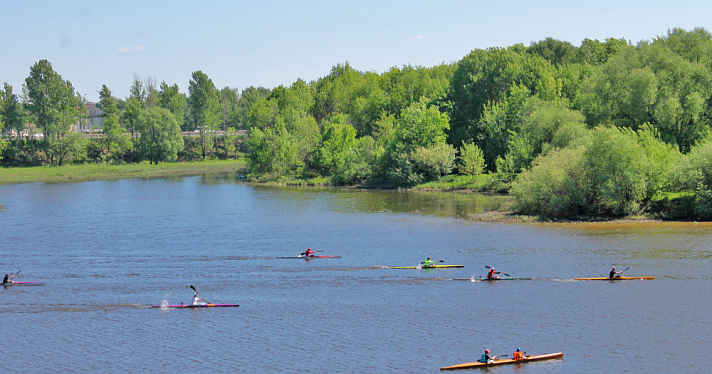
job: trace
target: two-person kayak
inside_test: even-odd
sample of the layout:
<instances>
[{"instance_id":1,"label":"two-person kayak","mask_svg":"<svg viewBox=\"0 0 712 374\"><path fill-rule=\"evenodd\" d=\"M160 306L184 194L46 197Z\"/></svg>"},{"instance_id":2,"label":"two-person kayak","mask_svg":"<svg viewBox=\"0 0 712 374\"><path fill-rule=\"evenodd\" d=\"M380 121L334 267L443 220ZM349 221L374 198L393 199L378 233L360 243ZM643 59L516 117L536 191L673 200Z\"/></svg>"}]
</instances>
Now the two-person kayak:
<instances>
[{"instance_id":1,"label":"two-person kayak","mask_svg":"<svg viewBox=\"0 0 712 374\"><path fill-rule=\"evenodd\" d=\"M563 358L563 352L549 354L539 355L533 356L535 355L528 356L524 358L516 360L512 359L497 359L488 363L478 362L469 362L461 364L444 367L439 368L441 371L463 369L476 368L480 367L480 368L510 364L518 364L544 360L555 359Z\"/></svg>"}]
</instances>

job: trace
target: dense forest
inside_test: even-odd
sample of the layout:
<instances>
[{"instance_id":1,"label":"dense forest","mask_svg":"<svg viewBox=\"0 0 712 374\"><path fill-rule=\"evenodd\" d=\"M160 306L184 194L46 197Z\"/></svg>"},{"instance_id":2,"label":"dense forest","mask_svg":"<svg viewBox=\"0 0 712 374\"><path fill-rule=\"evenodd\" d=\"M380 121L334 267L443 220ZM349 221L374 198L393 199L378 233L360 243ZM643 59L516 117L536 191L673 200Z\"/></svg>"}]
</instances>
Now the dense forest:
<instances>
[{"instance_id":1,"label":"dense forest","mask_svg":"<svg viewBox=\"0 0 712 374\"><path fill-rule=\"evenodd\" d=\"M136 76L128 98L118 100L105 85L101 87L99 107L104 111L103 137L91 139L70 130L83 110L82 97L44 60L36 62L19 93L5 83L0 112L4 134L17 133L32 123L42 140L6 136L0 143L3 166L98 162L112 163L151 162L233 157L244 150L252 179L328 177L331 184L410 187L452 174L474 176L486 173L511 181L511 192L521 213L556 217L654 215L663 218L712 218L712 34L700 27L691 31L672 29L666 35L634 44L624 39L584 40L580 46L550 38L526 45L474 50L457 62L428 68L408 65L381 73L356 71L348 62L334 66L327 75L313 82L298 80L287 87L243 89L226 87L220 91L202 71L193 72L187 93L180 93L178 86ZM199 135L188 142L179 131L196 131ZM250 130L245 140L235 130Z\"/></svg>"}]
</instances>

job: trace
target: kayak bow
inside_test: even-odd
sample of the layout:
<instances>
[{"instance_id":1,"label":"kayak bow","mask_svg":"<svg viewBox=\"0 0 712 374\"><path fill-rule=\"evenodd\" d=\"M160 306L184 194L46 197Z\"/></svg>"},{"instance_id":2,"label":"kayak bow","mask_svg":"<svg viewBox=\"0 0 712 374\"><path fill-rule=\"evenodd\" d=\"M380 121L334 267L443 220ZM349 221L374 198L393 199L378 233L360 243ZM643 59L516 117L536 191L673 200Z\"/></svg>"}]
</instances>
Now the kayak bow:
<instances>
[{"instance_id":1,"label":"kayak bow","mask_svg":"<svg viewBox=\"0 0 712 374\"><path fill-rule=\"evenodd\" d=\"M421 269L444 268L462 268L465 266L463 265L432 265L430 266L422 266ZM416 266L408 266L404 267L393 267L393 269L414 269L419 268Z\"/></svg>"},{"instance_id":2,"label":"kayak bow","mask_svg":"<svg viewBox=\"0 0 712 374\"><path fill-rule=\"evenodd\" d=\"M536 361L552 359L563 358L563 352L547 354L542 355L534 356L533 355L519 360L509 359L501 359L495 360L489 363L475 362L471 362L450 366L440 368L441 371L448 370L464 369L482 367L486 367L510 364L516 364L527 363L532 361Z\"/></svg>"},{"instance_id":3,"label":"kayak bow","mask_svg":"<svg viewBox=\"0 0 712 374\"><path fill-rule=\"evenodd\" d=\"M151 307L158 308L195 308L216 307L239 307L239 305L237 304L210 304L198 305L186 304L182 304L180 305L168 305L164 306L160 305L154 305Z\"/></svg>"},{"instance_id":4,"label":"kayak bow","mask_svg":"<svg viewBox=\"0 0 712 374\"><path fill-rule=\"evenodd\" d=\"M651 276L642 276L640 277L618 277L612 278L606 277L584 278L575 278L575 280L607 280L611 281L622 280L654 280L655 277Z\"/></svg>"}]
</instances>

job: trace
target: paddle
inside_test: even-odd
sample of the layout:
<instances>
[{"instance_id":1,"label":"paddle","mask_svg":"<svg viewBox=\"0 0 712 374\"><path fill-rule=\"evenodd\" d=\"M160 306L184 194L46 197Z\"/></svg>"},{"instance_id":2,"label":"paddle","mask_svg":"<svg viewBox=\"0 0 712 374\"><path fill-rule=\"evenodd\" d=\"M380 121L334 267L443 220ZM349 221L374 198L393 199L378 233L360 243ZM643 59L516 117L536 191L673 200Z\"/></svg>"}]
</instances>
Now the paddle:
<instances>
[{"instance_id":1,"label":"paddle","mask_svg":"<svg viewBox=\"0 0 712 374\"><path fill-rule=\"evenodd\" d=\"M631 268L629 267L631 266L628 267L620 272L620 274L621 274Z\"/></svg>"},{"instance_id":2,"label":"paddle","mask_svg":"<svg viewBox=\"0 0 712 374\"><path fill-rule=\"evenodd\" d=\"M196 288L192 285L188 286L193 290L197 292L198 292ZM203 298L206 303L210 304L207 300Z\"/></svg>"},{"instance_id":3,"label":"paddle","mask_svg":"<svg viewBox=\"0 0 712 374\"><path fill-rule=\"evenodd\" d=\"M442 259L438 261L433 261L436 262L445 262L444 259ZM421 262L421 264L424 264L426 262Z\"/></svg>"}]
</instances>

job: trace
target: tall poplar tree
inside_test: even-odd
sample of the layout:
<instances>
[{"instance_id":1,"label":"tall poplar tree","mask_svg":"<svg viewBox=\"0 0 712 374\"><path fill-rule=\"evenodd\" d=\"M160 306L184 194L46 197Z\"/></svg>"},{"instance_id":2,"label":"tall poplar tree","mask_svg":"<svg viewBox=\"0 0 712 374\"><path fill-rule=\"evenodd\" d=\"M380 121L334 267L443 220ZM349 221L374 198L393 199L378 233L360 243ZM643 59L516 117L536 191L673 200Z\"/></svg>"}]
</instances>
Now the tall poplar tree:
<instances>
[{"instance_id":1,"label":"tall poplar tree","mask_svg":"<svg viewBox=\"0 0 712 374\"><path fill-rule=\"evenodd\" d=\"M207 157L207 148L211 146L213 142L210 136L215 136L215 132L221 120L220 93L206 74L201 71L197 71L192 73L192 78L189 83L189 90L188 105L195 124L200 134L203 159Z\"/></svg>"}]
</instances>

